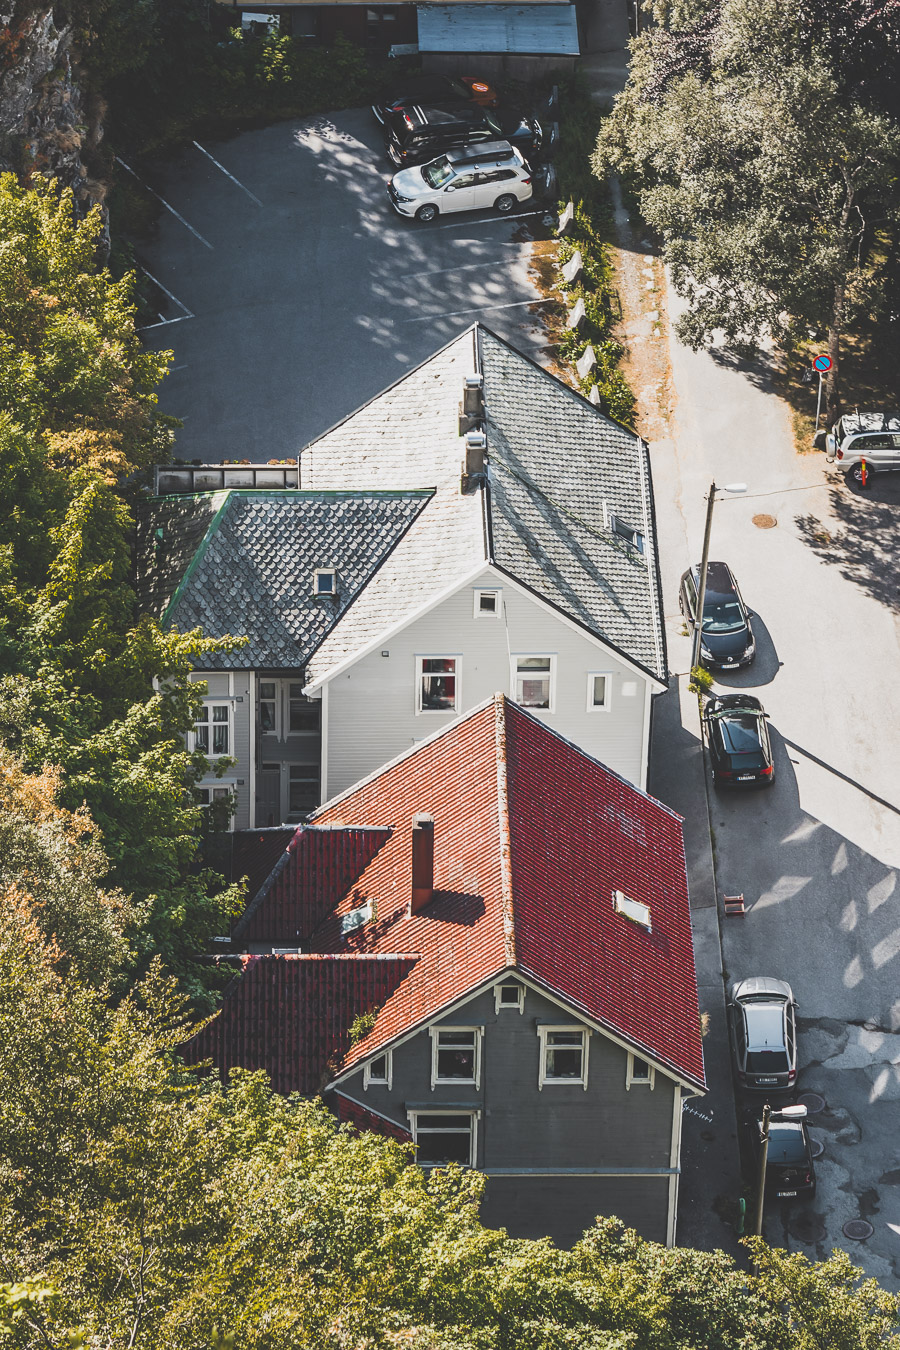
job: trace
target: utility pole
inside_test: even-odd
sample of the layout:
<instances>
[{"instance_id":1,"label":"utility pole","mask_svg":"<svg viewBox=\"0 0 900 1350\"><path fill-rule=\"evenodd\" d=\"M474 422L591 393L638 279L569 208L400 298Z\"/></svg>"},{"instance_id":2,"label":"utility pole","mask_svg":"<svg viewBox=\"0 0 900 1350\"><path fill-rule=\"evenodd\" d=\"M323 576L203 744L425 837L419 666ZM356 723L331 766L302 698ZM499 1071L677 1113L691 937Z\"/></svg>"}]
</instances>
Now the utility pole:
<instances>
[{"instance_id":1,"label":"utility pole","mask_svg":"<svg viewBox=\"0 0 900 1350\"><path fill-rule=\"evenodd\" d=\"M762 1236L762 1230L764 1207L765 1186L771 1110L768 1102L763 1106L763 1116L760 1128L760 1149L759 1170L757 1186L757 1200L756 1213L753 1232L756 1236Z\"/></svg>"},{"instance_id":2,"label":"utility pole","mask_svg":"<svg viewBox=\"0 0 900 1350\"><path fill-rule=\"evenodd\" d=\"M699 664L699 652L701 640L703 612L705 601L707 569L713 513L715 501L716 485L714 481L710 486L703 547L699 578L697 619L693 637L691 665L691 670Z\"/></svg>"}]
</instances>

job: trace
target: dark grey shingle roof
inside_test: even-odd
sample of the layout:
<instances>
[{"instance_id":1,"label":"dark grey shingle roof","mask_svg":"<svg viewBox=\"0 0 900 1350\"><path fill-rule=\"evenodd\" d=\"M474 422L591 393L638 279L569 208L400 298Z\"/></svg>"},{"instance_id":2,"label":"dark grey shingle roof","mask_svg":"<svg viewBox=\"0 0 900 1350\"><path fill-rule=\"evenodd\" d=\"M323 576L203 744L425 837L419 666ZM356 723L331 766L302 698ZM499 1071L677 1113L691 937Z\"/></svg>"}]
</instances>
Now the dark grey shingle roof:
<instances>
[{"instance_id":1,"label":"dark grey shingle roof","mask_svg":"<svg viewBox=\"0 0 900 1350\"><path fill-rule=\"evenodd\" d=\"M159 614L165 624L184 632L199 626L207 636L246 635L248 643L232 652L198 659L197 667L204 669L300 668L408 529L430 497L429 492L309 492L256 490L211 494L218 511L206 515L207 529L173 591L175 564L166 562L167 529L174 529L173 547L180 565L186 562L189 512L172 511L173 498L150 501L142 514L140 536L152 549L139 554L138 573L145 578L140 589L157 604L168 593L168 606ZM312 588L315 568L336 569L338 598L316 597ZM161 547L151 547L159 523L165 531ZM153 573L157 566L165 579L154 585Z\"/></svg>"},{"instance_id":2,"label":"dark grey shingle roof","mask_svg":"<svg viewBox=\"0 0 900 1350\"><path fill-rule=\"evenodd\" d=\"M135 538L135 583L139 611L161 619L188 567L200 547L212 521L225 500L225 492L165 497L142 503L137 512Z\"/></svg>"}]
</instances>

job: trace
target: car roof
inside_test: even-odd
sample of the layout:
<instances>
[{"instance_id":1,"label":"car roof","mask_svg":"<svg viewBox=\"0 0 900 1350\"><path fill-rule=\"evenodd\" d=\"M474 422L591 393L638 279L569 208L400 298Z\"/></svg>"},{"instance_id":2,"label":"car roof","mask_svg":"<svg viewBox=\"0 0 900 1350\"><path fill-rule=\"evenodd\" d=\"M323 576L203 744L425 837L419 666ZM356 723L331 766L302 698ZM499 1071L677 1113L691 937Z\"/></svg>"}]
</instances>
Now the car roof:
<instances>
[{"instance_id":1,"label":"car roof","mask_svg":"<svg viewBox=\"0 0 900 1350\"><path fill-rule=\"evenodd\" d=\"M900 414L878 411L857 411L843 415L841 421L843 432L848 435L865 432L882 431L900 431Z\"/></svg>"},{"instance_id":2,"label":"car roof","mask_svg":"<svg viewBox=\"0 0 900 1350\"><path fill-rule=\"evenodd\" d=\"M793 1000L791 986L786 982L773 977L749 977L734 984L731 991L732 999L736 1001L747 999L759 999L768 996L775 1000Z\"/></svg>"},{"instance_id":3,"label":"car roof","mask_svg":"<svg viewBox=\"0 0 900 1350\"><path fill-rule=\"evenodd\" d=\"M519 159L518 153L508 141L500 140L482 142L476 147L464 147L448 151L444 157L452 164L473 164L500 160Z\"/></svg>"},{"instance_id":4,"label":"car roof","mask_svg":"<svg viewBox=\"0 0 900 1350\"><path fill-rule=\"evenodd\" d=\"M707 592L712 591L727 594L733 593L736 588L733 576L727 564L719 561L709 561L707 567L707 579L706 586ZM699 584L699 563L694 570Z\"/></svg>"},{"instance_id":5,"label":"car roof","mask_svg":"<svg viewBox=\"0 0 900 1350\"><path fill-rule=\"evenodd\" d=\"M426 105L416 105L412 110L423 125L445 126L457 124L464 125L481 125L485 120L485 110L479 106L464 103L446 104L434 103Z\"/></svg>"}]
</instances>

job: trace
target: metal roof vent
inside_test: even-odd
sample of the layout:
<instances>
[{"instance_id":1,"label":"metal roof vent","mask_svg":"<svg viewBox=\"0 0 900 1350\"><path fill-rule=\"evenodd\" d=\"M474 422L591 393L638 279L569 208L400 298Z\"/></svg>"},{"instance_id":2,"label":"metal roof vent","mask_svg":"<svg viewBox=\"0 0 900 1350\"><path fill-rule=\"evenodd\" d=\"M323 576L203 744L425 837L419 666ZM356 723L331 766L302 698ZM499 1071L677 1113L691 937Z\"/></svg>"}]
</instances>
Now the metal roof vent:
<instances>
[{"instance_id":1,"label":"metal roof vent","mask_svg":"<svg viewBox=\"0 0 900 1350\"><path fill-rule=\"evenodd\" d=\"M466 376L464 380L463 399L459 406L459 434L464 435L477 427L478 423L484 419L485 414L484 391L484 376L477 372Z\"/></svg>"},{"instance_id":2,"label":"metal roof vent","mask_svg":"<svg viewBox=\"0 0 900 1350\"><path fill-rule=\"evenodd\" d=\"M463 467L463 487L467 486L472 479L483 475L485 471L485 461L487 445L487 439L484 431L468 431L465 436L465 459Z\"/></svg>"}]
</instances>

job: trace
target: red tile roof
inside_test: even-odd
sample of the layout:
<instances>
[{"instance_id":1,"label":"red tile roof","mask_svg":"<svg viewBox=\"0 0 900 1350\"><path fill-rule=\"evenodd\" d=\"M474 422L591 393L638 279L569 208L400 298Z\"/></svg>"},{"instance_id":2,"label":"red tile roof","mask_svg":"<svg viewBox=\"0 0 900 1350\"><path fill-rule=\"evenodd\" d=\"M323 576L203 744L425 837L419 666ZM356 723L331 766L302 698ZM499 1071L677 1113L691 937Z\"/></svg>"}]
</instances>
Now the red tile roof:
<instances>
[{"instance_id":1,"label":"red tile roof","mask_svg":"<svg viewBox=\"0 0 900 1350\"><path fill-rule=\"evenodd\" d=\"M251 898L257 895L296 833L294 827L283 826L249 831L237 831L229 836L231 844L230 879L236 882L247 876L248 893Z\"/></svg>"},{"instance_id":2,"label":"red tile roof","mask_svg":"<svg viewBox=\"0 0 900 1350\"><path fill-rule=\"evenodd\" d=\"M402 1142L412 1142L412 1134L383 1115L352 1100L339 1091L335 1091L334 1096L338 1118L343 1123L352 1123L361 1131L375 1132Z\"/></svg>"},{"instance_id":3,"label":"red tile roof","mask_svg":"<svg viewBox=\"0 0 900 1350\"><path fill-rule=\"evenodd\" d=\"M339 1070L345 1070L512 967L691 1084L705 1086L681 818L545 727L540 721L499 695L321 809L314 818L315 826L378 827L390 834L342 894L333 894L327 914L302 945L316 952L369 954L418 953L419 959L368 1005L377 1012L374 1029L360 1044L345 1048ZM423 811L435 817L435 896L419 914L410 915L412 816ZM615 889L651 908L651 932L614 910ZM340 917L366 901L375 907L374 919L342 939ZM343 831L333 829L333 849ZM337 1020L350 1025L347 1010Z\"/></svg>"}]
</instances>

